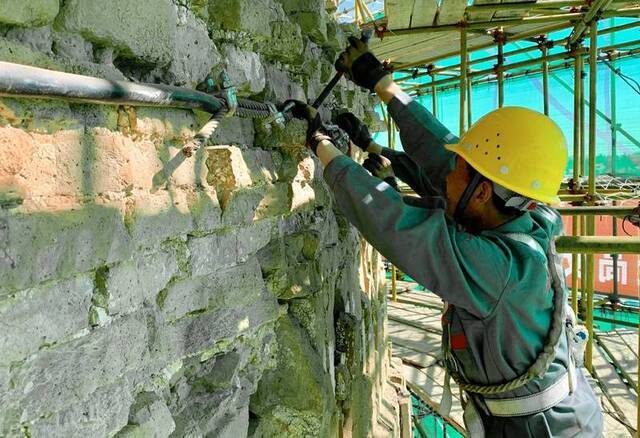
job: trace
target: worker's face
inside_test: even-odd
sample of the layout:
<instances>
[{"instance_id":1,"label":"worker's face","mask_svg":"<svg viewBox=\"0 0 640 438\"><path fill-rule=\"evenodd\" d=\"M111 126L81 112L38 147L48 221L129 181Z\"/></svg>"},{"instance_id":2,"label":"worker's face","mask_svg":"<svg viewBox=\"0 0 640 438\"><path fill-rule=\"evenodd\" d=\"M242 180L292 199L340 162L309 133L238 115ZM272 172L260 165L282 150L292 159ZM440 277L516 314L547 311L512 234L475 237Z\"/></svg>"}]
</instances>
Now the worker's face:
<instances>
[{"instance_id":1,"label":"worker's face","mask_svg":"<svg viewBox=\"0 0 640 438\"><path fill-rule=\"evenodd\" d=\"M467 163L462 157L456 155L455 168L446 176L447 204L446 214L452 219L457 205L471 179ZM469 201L463 215L463 225L473 231L482 221L481 219L487 208L490 208L490 202L492 194L492 187L491 183L487 181L483 181L477 187Z\"/></svg>"},{"instance_id":2,"label":"worker's face","mask_svg":"<svg viewBox=\"0 0 640 438\"><path fill-rule=\"evenodd\" d=\"M456 156L454 169L446 176L447 207L446 212L449 217L453 218L456 207L462 195L470 180L470 178L466 162L462 157Z\"/></svg>"}]
</instances>

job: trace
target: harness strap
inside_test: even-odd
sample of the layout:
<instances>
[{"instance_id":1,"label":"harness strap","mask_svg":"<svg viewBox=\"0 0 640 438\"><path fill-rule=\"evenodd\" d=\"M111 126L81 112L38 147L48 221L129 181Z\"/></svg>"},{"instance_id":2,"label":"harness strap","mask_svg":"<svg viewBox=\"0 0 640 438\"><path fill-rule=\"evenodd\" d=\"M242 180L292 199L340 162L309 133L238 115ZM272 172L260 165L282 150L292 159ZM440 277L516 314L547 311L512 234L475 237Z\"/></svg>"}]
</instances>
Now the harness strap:
<instances>
[{"instance_id":1,"label":"harness strap","mask_svg":"<svg viewBox=\"0 0 640 438\"><path fill-rule=\"evenodd\" d=\"M570 395L577 384L577 380L572 359L570 361L569 370L556 380L552 385L540 392L526 396L504 399L484 399L485 405L492 416L501 417L508 417L525 416L544 411L553 407Z\"/></svg>"},{"instance_id":2,"label":"harness strap","mask_svg":"<svg viewBox=\"0 0 640 438\"><path fill-rule=\"evenodd\" d=\"M451 376L461 389L471 393L483 395L504 393L522 387L534 379L542 377L555 358L556 348L564 331L565 307L565 301L564 283L558 273L558 263L553 240L550 241L548 254L542 248L530 235L517 233L510 233L505 235L524 244L545 256L547 260L548 270L550 277L552 289L554 293L553 300L554 311L548 336L542 350L532 365L521 375L511 380L497 384L478 384L470 382L455 369L449 370ZM445 342L444 348L445 359L450 358L452 362L456 362L451 351L451 346L449 342Z\"/></svg>"}]
</instances>

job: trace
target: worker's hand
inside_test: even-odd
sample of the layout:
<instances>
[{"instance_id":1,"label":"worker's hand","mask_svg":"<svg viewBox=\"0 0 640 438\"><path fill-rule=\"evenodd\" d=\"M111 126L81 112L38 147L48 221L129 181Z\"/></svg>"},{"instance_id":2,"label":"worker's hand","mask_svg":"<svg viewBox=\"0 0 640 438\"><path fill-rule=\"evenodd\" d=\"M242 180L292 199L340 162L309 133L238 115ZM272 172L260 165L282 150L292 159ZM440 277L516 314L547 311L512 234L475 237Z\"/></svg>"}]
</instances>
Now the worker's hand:
<instances>
[{"instance_id":1,"label":"worker's hand","mask_svg":"<svg viewBox=\"0 0 640 438\"><path fill-rule=\"evenodd\" d=\"M294 118L307 121L308 123L306 138L306 144L315 154L317 150L317 146L321 137L326 137L328 138L324 132L322 121L318 112L313 106L298 100L287 100L283 105L283 107L290 106L292 105L291 113Z\"/></svg>"},{"instance_id":2,"label":"worker's hand","mask_svg":"<svg viewBox=\"0 0 640 438\"><path fill-rule=\"evenodd\" d=\"M343 130L347 133L351 141L357 146L365 152L372 140L372 138L366 125L354 115L351 113L347 112L338 115L335 120L335 123Z\"/></svg>"},{"instance_id":3,"label":"worker's hand","mask_svg":"<svg viewBox=\"0 0 640 438\"><path fill-rule=\"evenodd\" d=\"M383 156L369 152L368 158L363 163L363 167L373 175L383 180L395 189L398 190L397 184L390 160Z\"/></svg>"},{"instance_id":4,"label":"worker's hand","mask_svg":"<svg viewBox=\"0 0 640 438\"><path fill-rule=\"evenodd\" d=\"M368 89L373 92L375 86L380 79L390 74L390 71L385 70L381 62L369 51L368 45L357 38L352 36L348 38L349 44L345 51L340 54L335 64L337 70L344 73L348 78L358 85Z\"/></svg>"}]
</instances>

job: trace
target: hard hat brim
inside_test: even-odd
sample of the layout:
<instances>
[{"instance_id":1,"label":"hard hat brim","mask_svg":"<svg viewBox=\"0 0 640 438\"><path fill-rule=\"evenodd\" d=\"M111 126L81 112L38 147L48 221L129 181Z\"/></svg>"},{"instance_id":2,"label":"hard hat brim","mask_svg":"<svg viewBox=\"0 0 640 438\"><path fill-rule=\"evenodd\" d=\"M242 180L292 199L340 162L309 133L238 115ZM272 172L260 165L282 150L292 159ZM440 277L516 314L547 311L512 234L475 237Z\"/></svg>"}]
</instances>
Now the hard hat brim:
<instances>
[{"instance_id":1,"label":"hard hat brim","mask_svg":"<svg viewBox=\"0 0 640 438\"><path fill-rule=\"evenodd\" d=\"M495 175L488 174L481 164L476 162L467 154L465 149L460 142L453 144L445 144L444 148L460 156L476 170L488 179L496 183L521 195L526 196L537 201L547 204L558 204L562 201L557 195L551 196L544 196L538 193L531 193L527 192L521 193L523 191L517 189L508 179Z\"/></svg>"}]
</instances>

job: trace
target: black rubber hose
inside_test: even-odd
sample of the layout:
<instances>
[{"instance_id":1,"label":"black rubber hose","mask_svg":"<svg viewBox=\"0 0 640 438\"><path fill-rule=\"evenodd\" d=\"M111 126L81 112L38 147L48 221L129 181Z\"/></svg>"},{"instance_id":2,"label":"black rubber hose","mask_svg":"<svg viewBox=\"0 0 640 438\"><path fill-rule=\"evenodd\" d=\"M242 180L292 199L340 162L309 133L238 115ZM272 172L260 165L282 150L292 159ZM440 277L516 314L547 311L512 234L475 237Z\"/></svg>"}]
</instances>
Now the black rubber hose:
<instances>
[{"instance_id":1,"label":"black rubber hose","mask_svg":"<svg viewBox=\"0 0 640 438\"><path fill-rule=\"evenodd\" d=\"M223 100L201 92L185 88L156 84L142 84L120 81L114 81L44 69L6 62L0 62L0 95L7 96L42 98L52 98L91 103L142 106L154 106L199 109L213 114L226 108Z\"/></svg>"}]
</instances>

